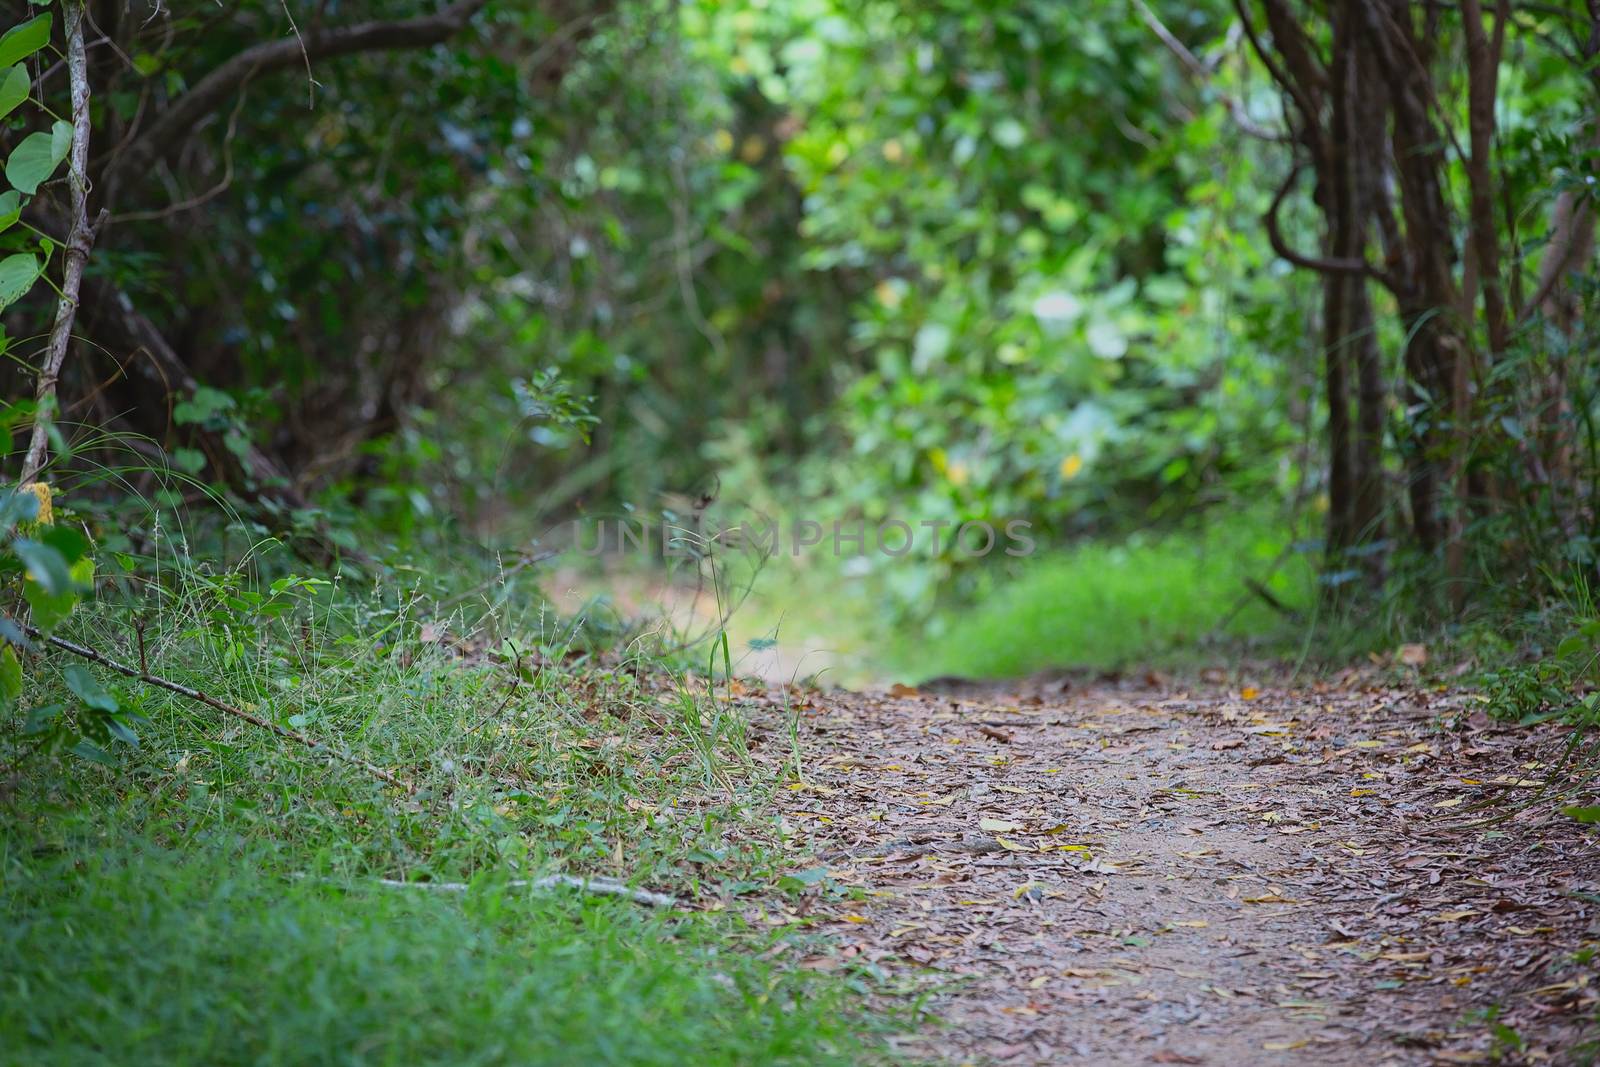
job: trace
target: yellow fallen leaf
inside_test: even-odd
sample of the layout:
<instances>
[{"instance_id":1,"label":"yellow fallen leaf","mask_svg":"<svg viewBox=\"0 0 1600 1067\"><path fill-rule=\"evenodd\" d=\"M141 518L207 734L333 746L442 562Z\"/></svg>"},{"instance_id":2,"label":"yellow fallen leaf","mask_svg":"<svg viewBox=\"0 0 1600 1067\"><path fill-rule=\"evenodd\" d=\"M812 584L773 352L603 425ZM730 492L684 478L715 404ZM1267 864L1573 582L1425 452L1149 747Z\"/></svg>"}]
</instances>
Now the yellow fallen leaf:
<instances>
[{"instance_id":1,"label":"yellow fallen leaf","mask_svg":"<svg viewBox=\"0 0 1600 1067\"><path fill-rule=\"evenodd\" d=\"M1434 804L1433 808L1438 809L1453 808L1461 805L1465 801L1465 796L1460 796Z\"/></svg>"},{"instance_id":2,"label":"yellow fallen leaf","mask_svg":"<svg viewBox=\"0 0 1600 1067\"><path fill-rule=\"evenodd\" d=\"M1352 797L1358 797L1371 796L1376 794L1377 790L1366 788L1352 788L1349 795Z\"/></svg>"},{"instance_id":3,"label":"yellow fallen leaf","mask_svg":"<svg viewBox=\"0 0 1600 1067\"><path fill-rule=\"evenodd\" d=\"M1254 687L1243 687L1240 692L1240 699L1248 701L1255 700L1260 695L1258 689Z\"/></svg>"},{"instance_id":4,"label":"yellow fallen leaf","mask_svg":"<svg viewBox=\"0 0 1600 1067\"><path fill-rule=\"evenodd\" d=\"M854 923L867 923L869 920L865 917L854 913L843 915L844 921Z\"/></svg>"},{"instance_id":5,"label":"yellow fallen leaf","mask_svg":"<svg viewBox=\"0 0 1600 1067\"><path fill-rule=\"evenodd\" d=\"M1462 910L1460 911L1444 912L1430 918L1430 922L1456 922L1466 918L1480 914L1477 910Z\"/></svg>"},{"instance_id":6,"label":"yellow fallen leaf","mask_svg":"<svg viewBox=\"0 0 1600 1067\"><path fill-rule=\"evenodd\" d=\"M981 818L980 827L983 831L1001 833L1018 831L1023 829L1023 824L1011 820L992 818Z\"/></svg>"},{"instance_id":7,"label":"yellow fallen leaf","mask_svg":"<svg viewBox=\"0 0 1600 1067\"><path fill-rule=\"evenodd\" d=\"M1003 848L1009 851L1031 851L1031 849L1027 846L997 835L995 839Z\"/></svg>"},{"instance_id":8,"label":"yellow fallen leaf","mask_svg":"<svg viewBox=\"0 0 1600 1067\"><path fill-rule=\"evenodd\" d=\"M1306 1047L1310 1042L1306 1040L1297 1040L1293 1041L1270 1041L1262 1043L1262 1049L1268 1051L1287 1051L1294 1050Z\"/></svg>"},{"instance_id":9,"label":"yellow fallen leaf","mask_svg":"<svg viewBox=\"0 0 1600 1067\"><path fill-rule=\"evenodd\" d=\"M1189 920L1185 921L1176 921L1168 924L1173 927L1200 928L1206 928L1209 924L1207 920Z\"/></svg>"}]
</instances>

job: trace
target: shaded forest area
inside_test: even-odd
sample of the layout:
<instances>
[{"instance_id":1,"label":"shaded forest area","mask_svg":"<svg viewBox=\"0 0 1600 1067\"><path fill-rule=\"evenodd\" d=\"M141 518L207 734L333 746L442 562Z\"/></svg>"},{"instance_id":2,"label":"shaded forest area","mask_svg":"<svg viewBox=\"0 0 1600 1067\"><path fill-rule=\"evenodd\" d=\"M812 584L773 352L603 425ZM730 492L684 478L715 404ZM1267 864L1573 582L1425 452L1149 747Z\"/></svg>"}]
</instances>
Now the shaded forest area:
<instances>
[{"instance_id":1,"label":"shaded forest area","mask_svg":"<svg viewBox=\"0 0 1600 1067\"><path fill-rule=\"evenodd\" d=\"M409 1020L388 1055L468 1060L464 1038L500 1041L480 1062L683 1062L709 1047L726 1062L853 1062L956 1054L882 1036L923 1029L927 980L864 961L814 966L812 909L873 897L804 850L813 783L841 770L826 737L863 722L910 750L940 732L939 686L1032 675L1057 689L973 696L979 744L1016 746L1032 727L1070 765L1102 691L1123 716L1160 712L1175 753L1193 730L1233 731L1268 688L1280 718L1250 720L1289 760L1403 731L1409 748L1374 760L1341 804L1405 779L1390 814L1432 810L1420 767L1448 758L1465 788L1503 757L1504 792L1426 818L1534 819L1545 852L1500 867L1550 892L1544 955L1584 968L1593 756L1600 676L1600 294L1600 6L1590 0L1095 0L1087 3L841 0L508 0L189 3L14 0L0 6L0 388L6 483L0 503L0 875L14 932L0 942L7 994L0 1025L68 1063L121 1026L176 1035L162 1062L292 1061L322 1033L353 1049L379 1024L349 1007L377 987ZM1549 1016L1570 1029L1523 1046L1509 969L1474 1004L1471 1055L1564 1054L1594 1010L1586 976ZM273 957L275 1024L248 1015L233 949L185 958L185 908ZM523 971L564 993L515 1038L495 1022L526 999L439 1006L440 987ZM144 1000L83 1002L133 977L180 986L178 1023ZM1302 791L1295 799L1357 839L1383 820ZM828 675L895 685L886 706L797 684ZM361 948L332 970L303 931L321 927ZM1226 783L1240 739L1217 732L1203 776ZM106 917L133 902L148 971ZM948 798L988 794L970 768L941 777ZM1014 835L1061 831L1041 809L994 832ZM1085 831L1073 875L1122 831ZM1173 754L1119 749L1152 782ZM708 912L695 922L640 917L640 907ZM1313 704L1331 691L1341 725L1316 725ZM1040 783L1113 780L1087 764ZM302 974L325 974L331 993L312 1004ZM836 836L861 805L830 801ZM985 1041L1048 1059L1016 1034ZM666 531L629 544L623 521ZM394 950L375 921L416 935ZM1011 728L1026 705L1056 717Z\"/></svg>"},{"instance_id":2,"label":"shaded forest area","mask_svg":"<svg viewBox=\"0 0 1600 1067\"><path fill-rule=\"evenodd\" d=\"M1320 573L1330 594L1402 595L1439 620L1479 602L1514 610L1563 593L1592 569L1594 454L1587 352L1596 32L1588 8L1389 4L978 9L810 4L674 8L464 4L405 19L361 6L294 15L272 5L199 15L111 6L85 11L91 143L78 219L63 175L26 203L12 242L51 240L70 264L73 232L94 236L75 349L63 368L55 461L74 483L144 463L129 487L148 494L164 468L226 492L267 532L311 538L319 560L377 537L403 550L454 524L515 551L508 512L551 514L727 485L749 497L757 487L873 520L897 509L951 522L1023 515L1063 542L1265 500L1326 512ZM14 112L11 148L67 109L66 63L38 68L37 106ZM9 424L25 438L44 378L25 357L8 364ZM43 336L55 295L42 284L7 313L13 337ZM960 565L935 559L930 589Z\"/></svg>"}]
</instances>

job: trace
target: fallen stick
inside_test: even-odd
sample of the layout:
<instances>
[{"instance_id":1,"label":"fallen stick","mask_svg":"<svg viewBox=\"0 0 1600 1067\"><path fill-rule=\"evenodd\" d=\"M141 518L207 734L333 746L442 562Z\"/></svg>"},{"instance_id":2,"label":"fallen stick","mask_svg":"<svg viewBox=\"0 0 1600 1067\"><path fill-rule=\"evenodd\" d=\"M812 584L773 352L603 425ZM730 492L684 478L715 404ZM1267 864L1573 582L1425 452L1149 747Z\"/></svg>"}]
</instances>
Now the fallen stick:
<instances>
[{"instance_id":1,"label":"fallen stick","mask_svg":"<svg viewBox=\"0 0 1600 1067\"><path fill-rule=\"evenodd\" d=\"M661 908L679 908L683 905L673 896L646 890L635 889L621 882L606 878L586 878L569 875L552 875L534 879L517 879L505 883L508 887L541 890L556 888L570 888L586 894L621 897L640 904ZM462 882L421 882L379 878L378 884L391 888L422 889L443 892L466 892L470 885Z\"/></svg>"},{"instance_id":2,"label":"fallen stick","mask_svg":"<svg viewBox=\"0 0 1600 1067\"><path fill-rule=\"evenodd\" d=\"M151 674L144 667L142 651L140 669L110 658L91 648L53 635L48 636L29 624L25 629L31 637L112 670L117 673L162 688L269 731L279 736L363 770L378 779L414 795L417 789L413 784L365 760L324 744L298 731L277 724L219 700L191 687Z\"/></svg>"}]
</instances>

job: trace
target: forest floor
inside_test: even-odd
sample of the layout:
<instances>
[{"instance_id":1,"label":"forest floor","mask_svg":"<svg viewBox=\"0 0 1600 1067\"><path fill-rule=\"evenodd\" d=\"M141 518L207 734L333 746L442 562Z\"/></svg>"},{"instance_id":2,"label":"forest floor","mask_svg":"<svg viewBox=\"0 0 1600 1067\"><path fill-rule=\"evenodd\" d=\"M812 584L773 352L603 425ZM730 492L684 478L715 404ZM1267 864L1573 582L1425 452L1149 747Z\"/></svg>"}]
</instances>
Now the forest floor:
<instances>
[{"instance_id":1,"label":"forest floor","mask_svg":"<svg viewBox=\"0 0 1600 1067\"><path fill-rule=\"evenodd\" d=\"M799 733L805 777L779 800L809 888L766 922L798 921L836 933L836 948L801 961L814 970L867 967L893 985L924 989L944 1025L904 1042L911 1057L973 1063L1312 1064L1567 1062L1581 1059L1600 993L1592 957L1600 938L1600 849L1593 831L1560 811L1589 800L1592 774L1568 747L1569 731L1500 726L1469 692L1387 684L1352 673L1337 682L1293 689L1179 685L1157 676L1114 683L1041 678L1011 686L896 687L880 694L811 693ZM790 748L776 732L762 747Z\"/></svg>"}]
</instances>

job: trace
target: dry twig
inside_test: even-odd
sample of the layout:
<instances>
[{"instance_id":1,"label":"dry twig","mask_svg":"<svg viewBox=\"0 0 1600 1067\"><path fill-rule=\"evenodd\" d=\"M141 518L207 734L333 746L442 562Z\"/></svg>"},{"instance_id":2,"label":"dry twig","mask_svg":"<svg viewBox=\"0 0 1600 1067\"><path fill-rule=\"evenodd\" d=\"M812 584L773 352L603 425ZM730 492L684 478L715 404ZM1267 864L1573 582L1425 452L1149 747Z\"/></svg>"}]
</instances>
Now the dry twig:
<instances>
[{"instance_id":1,"label":"dry twig","mask_svg":"<svg viewBox=\"0 0 1600 1067\"><path fill-rule=\"evenodd\" d=\"M414 795L417 791L415 785L368 761L324 744L303 733L280 725L224 702L201 691L120 662L84 645L53 635L47 636L33 626L26 626L26 630L31 637L107 668L117 673L175 693L237 718L315 751L361 769L378 779Z\"/></svg>"}]
</instances>

